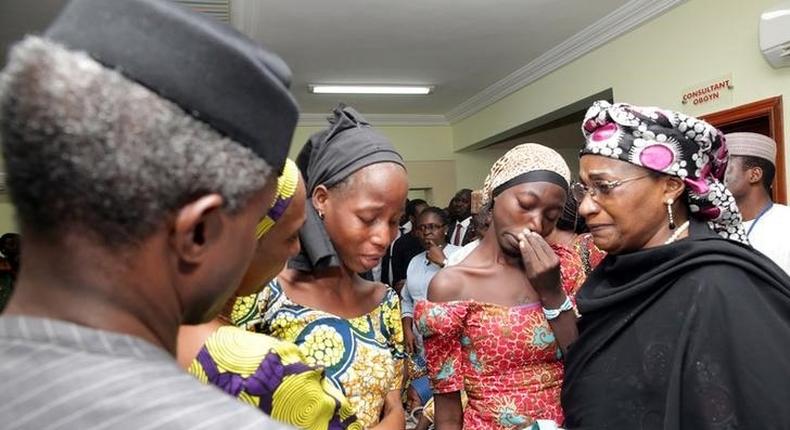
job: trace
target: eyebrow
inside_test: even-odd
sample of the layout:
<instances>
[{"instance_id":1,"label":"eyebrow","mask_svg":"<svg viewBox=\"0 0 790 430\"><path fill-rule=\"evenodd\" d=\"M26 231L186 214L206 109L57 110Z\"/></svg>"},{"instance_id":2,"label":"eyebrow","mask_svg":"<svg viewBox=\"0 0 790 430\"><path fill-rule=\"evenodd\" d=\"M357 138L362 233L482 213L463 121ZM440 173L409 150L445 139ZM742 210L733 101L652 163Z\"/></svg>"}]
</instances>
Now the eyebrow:
<instances>
[{"instance_id":1,"label":"eyebrow","mask_svg":"<svg viewBox=\"0 0 790 430\"><path fill-rule=\"evenodd\" d=\"M535 191L531 190L523 190L523 191L516 193L517 197L521 197L525 195L525 194L528 195L532 196L537 199L540 199L540 197Z\"/></svg>"},{"instance_id":2,"label":"eyebrow","mask_svg":"<svg viewBox=\"0 0 790 430\"><path fill-rule=\"evenodd\" d=\"M596 171L592 171L587 174L589 175L587 175L589 179L600 179L606 177L611 177L613 176L611 172L607 171L604 171L598 170Z\"/></svg>"}]
</instances>

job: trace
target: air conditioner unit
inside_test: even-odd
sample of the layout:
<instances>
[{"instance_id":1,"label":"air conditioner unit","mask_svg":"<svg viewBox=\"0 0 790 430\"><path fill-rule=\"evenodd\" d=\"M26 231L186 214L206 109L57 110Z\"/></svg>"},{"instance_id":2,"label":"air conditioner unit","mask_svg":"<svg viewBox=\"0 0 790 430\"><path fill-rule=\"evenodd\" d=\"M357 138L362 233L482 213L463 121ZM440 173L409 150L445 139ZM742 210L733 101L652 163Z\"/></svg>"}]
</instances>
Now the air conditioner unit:
<instances>
[{"instance_id":1,"label":"air conditioner unit","mask_svg":"<svg viewBox=\"0 0 790 430\"><path fill-rule=\"evenodd\" d=\"M766 59L773 67L777 68L790 66L790 1L784 1L765 11L761 14L760 31L760 47L762 52Z\"/></svg>"}]
</instances>

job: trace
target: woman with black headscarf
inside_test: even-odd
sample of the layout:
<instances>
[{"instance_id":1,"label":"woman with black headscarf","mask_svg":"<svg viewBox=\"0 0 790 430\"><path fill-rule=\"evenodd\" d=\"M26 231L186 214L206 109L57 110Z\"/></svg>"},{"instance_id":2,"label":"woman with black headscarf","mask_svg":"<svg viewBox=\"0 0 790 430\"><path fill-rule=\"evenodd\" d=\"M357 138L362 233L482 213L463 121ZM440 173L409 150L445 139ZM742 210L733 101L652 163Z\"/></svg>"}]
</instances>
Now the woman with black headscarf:
<instances>
[{"instance_id":1,"label":"woman with black headscarf","mask_svg":"<svg viewBox=\"0 0 790 430\"><path fill-rule=\"evenodd\" d=\"M408 187L403 161L387 139L373 129L358 112L349 107L336 108L329 128L312 136L299 155L297 162L307 183L307 219L299 234L302 246L301 253L289 261L288 267L258 295L260 318L252 323L256 330L297 344L310 365L324 367L328 380L344 393L355 408L360 422L367 428L403 429L404 415L401 402L404 352L399 300L395 291L385 285L364 280L356 274L368 271L377 264L396 235Z\"/></svg>"},{"instance_id":2,"label":"woman with black headscarf","mask_svg":"<svg viewBox=\"0 0 790 430\"><path fill-rule=\"evenodd\" d=\"M579 338L569 347L562 398L567 428L668 429L735 429L790 428L790 411L784 404L790 396L790 357L785 349L790 342L790 278L768 259L748 246L735 200L721 182L729 156L721 132L703 121L662 109L596 102L588 111L582 127L586 140L580 163L581 182L572 188L597 246L609 254L592 273L577 296Z\"/></svg>"}]
</instances>

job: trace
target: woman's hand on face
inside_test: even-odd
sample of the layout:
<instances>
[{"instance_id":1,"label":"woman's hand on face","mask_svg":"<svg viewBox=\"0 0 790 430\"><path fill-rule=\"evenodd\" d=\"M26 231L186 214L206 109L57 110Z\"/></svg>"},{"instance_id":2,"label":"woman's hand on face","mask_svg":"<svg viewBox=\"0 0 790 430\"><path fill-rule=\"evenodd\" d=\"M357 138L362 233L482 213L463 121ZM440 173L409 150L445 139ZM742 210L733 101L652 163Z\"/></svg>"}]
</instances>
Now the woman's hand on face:
<instances>
[{"instance_id":1,"label":"woman's hand on face","mask_svg":"<svg viewBox=\"0 0 790 430\"><path fill-rule=\"evenodd\" d=\"M429 241L429 248L426 257L431 263L435 264L440 267L444 267L444 263L446 259L446 257L441 247L437 246L433 241Z\"/></svg>"},{"instance_id":2,"label":"woman's hand on face","mask_svg":"<svg viewBox=\"0 0 790 430\"><path fill-rule=\"evenodd\" d=\"M559 306L566 298L561 285L560 266L560 259L541 235L526 229L518 235L519 246L526 275L530 283L539 295L544 304Z\"/></svg>"}]
</instances>

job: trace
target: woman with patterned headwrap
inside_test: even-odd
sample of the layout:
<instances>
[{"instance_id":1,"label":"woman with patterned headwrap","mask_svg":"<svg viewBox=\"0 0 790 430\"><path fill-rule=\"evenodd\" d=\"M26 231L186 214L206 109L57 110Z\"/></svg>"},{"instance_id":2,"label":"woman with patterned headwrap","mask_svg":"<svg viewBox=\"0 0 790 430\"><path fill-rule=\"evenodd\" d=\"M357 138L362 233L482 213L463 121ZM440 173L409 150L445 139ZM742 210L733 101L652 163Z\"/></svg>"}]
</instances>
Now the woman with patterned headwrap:
<instances>
[{"instance_id":1,"label":"woman with patterned headwrap","mask_svg":"<svg viewBox=\"0 0 790 430\"><path fill-rule=\"evenodd\" d=\"M358 276L377 265L396 235L408 187L403 160L386 138L377 131L354 109L342 105L334 109L329 128L312 135L296 160L307 182L307 220L300 232L302 252L290 260L287 268L258 295L258 320L247 320L245 325L259 331L297 344L309 363L324 367L329 380L348 397L360 421L366 428L403 429L405 422L401 398L405 358L399 299L395 290L383 284L368 281Z\"/></svg>"},{"instance_id":2,"label":"woman with patterned headwrap","mask_svg":"<svg viewBox=\"0 0 790 430\"><path fill-rule=\"evenodd\" d=\"M790 428L790 411L784 404L790 396L788 377L790 358L785 348L790 342L790 278L748 245L734 198L721 182L729 155L721 132L703 121L667 110L597 102L588 111L582 127L586 140L580 162L580 182L572 188L597 246L609 254L592 273L576 298L582 317L578 323L579 337L567 353L562 402L569 428L727 429Z\"/></svg>"},{"instance_id":3,"label":"woman with patterned headwrap","mask_svg":"<svg viewBox=\"0 0 790 430\"><path fill-rule=\"evenodd\" d=\"M348 400L325 377L323 369L308 365L296 346L269 336L246 331L230 324L230 316L241 320L252 311L255 291L274 277L284 266L287 259L298 253L300 248L298 232L305 219L305 189L297 167L288 159L279 180L275 200L267 214L259 223L256 230L258 241L256 251L236 293L238 297L229 301L224 312L212 322L197 326L182 326L178 337L178 359L181 365L202 382L214 385L243 402L253 405L275 419L303 429L362 429Z\"/></svg>"},{"instance_id":4,"label":"woman with patterned headwrap","mask_svg":"<svg viewBox=\"0 0 790 430\"><path fill-rule=\"evenodd\" d=\"M415 322L424 338L429 374L433 382L436 426L441 429L500 429L525 428L542 419L563 423L563 414L560 405L560 389L563 377L562 352L567 345L557 335L566 330L574 314L561 311L572 308L572 298L580 284L580 279L563 277L559 269L565 263L543 239L551 233L563 211L571 172L562 157L554 150L538 144L523 144L512 149L494 164L483 188L483 205L491 205L491 225L477 247L460 263L442 270L433 279L428 290L428 300L419 302L415 309ZM461 390L468 394L468 406L461 411ZM546 282L546 271L556 283Z\"/></svg>"}]
</instances>

